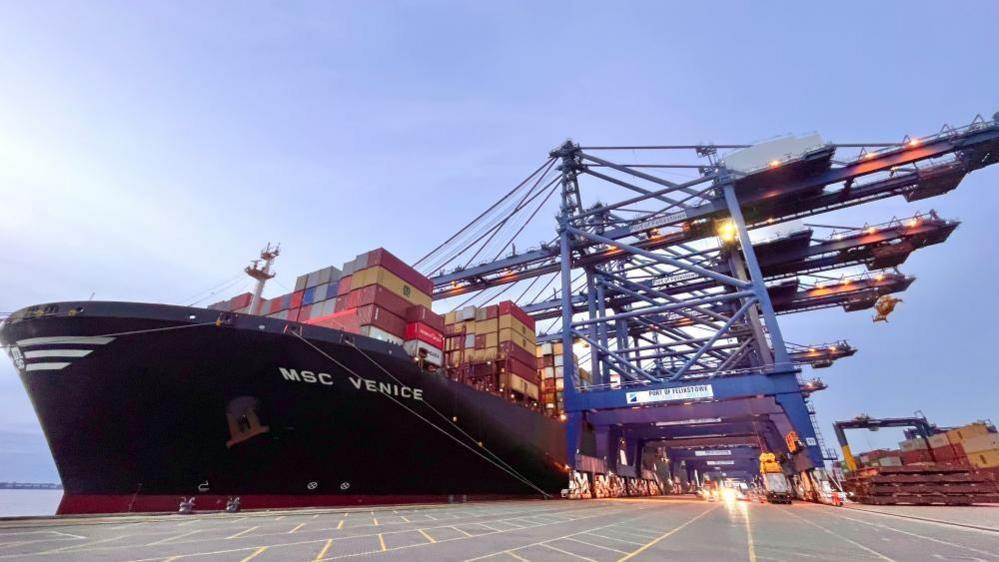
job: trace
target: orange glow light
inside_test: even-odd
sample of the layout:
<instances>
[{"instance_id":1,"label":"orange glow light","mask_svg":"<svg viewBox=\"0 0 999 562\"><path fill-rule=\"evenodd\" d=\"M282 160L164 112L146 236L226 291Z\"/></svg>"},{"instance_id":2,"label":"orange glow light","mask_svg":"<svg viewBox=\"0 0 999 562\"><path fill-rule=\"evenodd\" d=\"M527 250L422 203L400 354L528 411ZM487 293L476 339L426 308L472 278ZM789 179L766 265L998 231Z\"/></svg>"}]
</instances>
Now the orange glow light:
<instances>
[{"instance_id":1,"label":"orange glow light","mask_svg":"<svg viewBox=\"0 0 999 562\"><path fill-rule=\"evenodd\" d=\"M780 161L776 160L772 160L769 164L770 168L776 168L780 166Z\"/></svg>"},{"instance_id":2,"label":"orange glow light","mask_svg":"<svg viewBox=\"0 0 999 562\"><path fill-rule=\"evenodd\" d=\"M907 146L912 147L918 146L920 144L920 140L917 138L913 138L908 141Z\"/></svg>"}]
</instances>

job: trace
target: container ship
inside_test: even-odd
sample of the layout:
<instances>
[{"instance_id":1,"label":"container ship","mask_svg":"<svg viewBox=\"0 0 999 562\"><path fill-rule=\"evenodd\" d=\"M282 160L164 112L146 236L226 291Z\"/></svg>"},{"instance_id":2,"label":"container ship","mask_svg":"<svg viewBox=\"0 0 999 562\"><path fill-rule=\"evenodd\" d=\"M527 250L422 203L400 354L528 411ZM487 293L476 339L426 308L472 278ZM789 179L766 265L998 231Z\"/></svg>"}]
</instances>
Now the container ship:
<instances>
[{"instance_id":1,"label":"container ship","mask_svg":"<svg viewBox=\"0 0 999 562\"><path fill-rule=\"evenodd\" d=\"M533 320L511 301L487 307L466 307L442 316L431 310L433 283L383 248L362 254L340 268L331 266L298 277L294 292L271 299L261 297L279 249L268 246L245 272L257 281L256 290L204 308L128 302L57 302L28 307L14 313L0 325L0 340L19 373L44 431L65 490L58 514L175 511L180 499L194 497L195 509L221 509L235 496L243 508L264 508L455 501L554 496L569 490L579 497L653 494L661 489L653 471L621 465L615 475L602 467L586 434L574 464L590 468L583 472L569 470L558 374L563 353L549 344L537 345Z\"/></svg>"}]
</instances>

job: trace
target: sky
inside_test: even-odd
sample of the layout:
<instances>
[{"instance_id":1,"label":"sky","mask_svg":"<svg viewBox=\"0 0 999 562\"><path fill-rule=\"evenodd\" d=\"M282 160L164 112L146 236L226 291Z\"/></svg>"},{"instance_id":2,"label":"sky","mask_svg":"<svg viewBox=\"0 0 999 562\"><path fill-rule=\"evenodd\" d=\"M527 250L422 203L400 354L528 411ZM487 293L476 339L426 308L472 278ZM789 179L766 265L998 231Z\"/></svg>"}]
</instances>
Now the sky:
<instances>
[{"instance_id":1,"label":"sky","mask_svg":"<svg viewBox=\"0 0 999 562\"><path fill-rule=\"evenodd\" d=\"M566 137L589 144L748 143L784 134L817 132L834 142L892 142L999 112L999 75L989 65L999 48L999 5L988 2L847 2L696 3L560 2L8 2L0 25L0 311L9 312L34 303L89 298L186 304L236 275L267 241L283 243L270 295L286 292L298 275L381 246L410 261L419 258L534 169ZM905 416L918 409L943 426L996 416L999 385L992 350L999 299L991 298L999 267L995 214L999 209L999 168L970 175L955 193L913 204L894 199L821 217L832 224L875 223L929 209L964 222L947 244L916 252L901 269L918 277L889 323L874 325L869 312L847 314L838 309L781 318L785 339L802 344L847 339L860 352L819 373L831 387L815 397L821 429L832 445L831 421L858 415ZM0 364L0 479L55 481L57 477L29 402L10 362ZM554 220L541 216L527 233L540 241L555 236ZM895 443L897 434L860 435L858 448Z\"/></svg>"}]
</instances>

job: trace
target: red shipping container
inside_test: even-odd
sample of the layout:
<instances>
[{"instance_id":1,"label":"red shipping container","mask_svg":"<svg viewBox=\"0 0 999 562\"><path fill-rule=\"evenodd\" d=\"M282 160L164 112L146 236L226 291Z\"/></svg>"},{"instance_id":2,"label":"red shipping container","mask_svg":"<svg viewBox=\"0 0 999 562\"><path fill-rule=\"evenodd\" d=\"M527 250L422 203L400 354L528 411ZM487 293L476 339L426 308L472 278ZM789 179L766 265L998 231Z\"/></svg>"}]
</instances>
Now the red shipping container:
<instances>
[{"instance_id":1,"label":"red shipping container","mask_svg":"<svg viewBox=\"0 0 999 562\"><path fill-rule=\"evenodd\" d=\"M296 322L298 322L299 318L300 308L293 308L288 310L288 314L286 320Z\"/></svg>"},{"instance_id":2,"label":"red shipping container","mask_svg":"<svg viewBox=\"0 0 999 562\"><path fill-rule=\"evenodd\" d=\"M358 269L361 270L376 266L380 266L392 273L418 290L428 295L433 294L433 282L383 248L379 248L365 254L367 257L367 265Z\"/></svg>"},{"instance_id":3,"label":"red shipping container","mask_svg":"<svg viewBox=\"0 0 999 562\"><path fill-rule=\"evenodd\" d=\"M492 305L485 308L486 312L486 319L493 319L498 318L499 314L499 307L496 305Z\"/></svg>"},{"instance_id":4,"label":"red shipping container","mask_svg":"<svg viewBox=\"0 0 999 562\"><path fill-rule=\"evenodd\" d=\"M444 338L441 332L421 322L413 322L407 324L405 332L404 340L420 340L440 350L444 348Z\"/></svg>"},{"instance_id":5,"label":"red shipping container","mask_svg":"<svg viewBox=\"0 0 999 562\"><path fill-rule=\"evenodd\" d=\"M904 465L919 463L929 463L933 461L930 451L927 449L916 449L918 450L905 451L901 451L900 456Z\"/></svg>"},{"instance_id":6,"label":"red shipping container","mask_svg":"<svg viewBox=\"0 0 999 562\"><path fill-rule=\"evenodd\" d=\"M297 291L292 294L292 298L290 308L295 309L300 308L302 305L305 290L301 291Z\"/></svg>"},{"instance_id":7,"label":"red shipping container","mask_svg":"<svg viewBox=\"0 0 999 562\"><path fill-rule=\"evenodd\" d=\"M371 285L352 291L343 297L338 298L335 310L340 311L374 304L391 312L401 318L405 318L407 309L412 306L410 302L382 286L376 285Z\"/></svg>"},{"instance_id":8,"label":"red shipping container","mask_svg":"<svg viewBox=\"0 0 999 562\"><path fill-rule=\"evenodd\" d=\"M951 444L946 446L932 448L932 453L935 460L939 462L953 461L957 459L957 453L955 449Z\"/></svg>"},{"instance_id":9,"label":"red shipping container","mask_svg":"<svg viewBox=\"0 0 999 562\"><path fill-rule=\"evenodd\" d=\"M337 290L337 297L339 297L348 294L351 290L351 275L346 275L348 276L341 277L338 283Z\"/></svg>"},{"instance_id":10,"label":"red shipping container","mask_svg":"<svg viewBox=\"0 0 999 562\"><path fill-rule=\"evenodd\" d=\"M283 295L272 299L268 303L269 305L266 312L268 314L273 314L279 312L282 308L282 304L287 295Z\"/></svg>"},{"instance_id":11,"label":"red shipping container","mask_svg":"<svg viewBox=\"0 0 999 562\"><path fill-rule=\"evenodd\" d=\"M307 305L302 307L301 308L299 314L299 322L304 322L308 321L311 317L312 309L312 305Z\"/></svg>"},{"instance_id":12,"label":"red shipping container","mask_svg":"<svg viewBox=\"0 0 999 562\"><path fill-rule=\"evenodd\" d=\"M499 315L504 315L511 314L531 330L535 330L536 328L535 320L512 301L503 301L498 304Z\"/></svg>"},{"instance_id":13,"label":"red shipping container","mask_svg":"<svg viewBox=\"0 0 999 562\"><path fill-rule=\"evenodd\" d=\"M538 362L536 356L525 350L512 342L504 342L500 344L500 356L512 358L530 367L536 371Z\"/></svg>"},{"instance_id":14,"label":"red shipping container","mask_svg":"<svg viewBox=\"0 0 999 562\"><path fill-rule=\"evenodd\" d=\"M356 309L358 320L360 326L373 326L399 338L403 338L406 330L406 323L402 318L383 308L373 304L360 307Z\"/></svg>"},{"instance_id":15,"label":"red shipping container","mask_svg":"<svg viewBox=\"0 0 999 562\"><path fill-rule=\"evenodd\" d=\"M236 310L248 307L252 299L252 293L243 293L232 298L229 302L230 306L230 310Z\"/></svg>"},{"instance_id":16,"label":"red shipping container","mask_svg":"<svg viewBox=\"0 0 999 562\"><path fill-rule=\"evenodd\" d=\"M424 323L439 332L444 332L444 317L435 313L430 309L421 305L412 305L406 311L405 318L409 323L418 322Z\"/></svg>"},{"instance_id":17,"label":"red shipping container","mask_svg":"<svg viewBox=\"0 0 999 562\"><path fill-rule=\"evenodd\" d=\"M537 370L533 367L523 363L515 359L507 358L505 367L508 371L534 384L538 384L539 380Z\"/></svg>"},{"instance_id":18,"label":"red shipping container","mask_svg":"<svg viewBox=\"0 0 999 562\"><path fill-rule=\"evenodd\" d=\"M356 334L360 334L360 325L356 310L350 310L339 312L323 317L310 320L308 324L339 330Z\"/></svg>"}]
</instances>

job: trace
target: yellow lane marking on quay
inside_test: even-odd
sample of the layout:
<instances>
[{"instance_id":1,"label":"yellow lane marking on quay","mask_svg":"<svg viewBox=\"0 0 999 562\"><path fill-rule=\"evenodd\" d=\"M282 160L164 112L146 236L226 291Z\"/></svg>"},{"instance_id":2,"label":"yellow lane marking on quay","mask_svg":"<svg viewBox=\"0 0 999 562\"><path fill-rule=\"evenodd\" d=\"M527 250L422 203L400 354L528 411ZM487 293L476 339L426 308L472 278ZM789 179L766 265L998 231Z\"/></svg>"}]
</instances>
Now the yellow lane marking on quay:
<instances>
[{"instance_id":1,"label":"yellow lane marking on quay","mask_svg":"<svg viewBox=\"0 0 999 562\"><path fill-rule=\"evenodd\" d=\"M385 552L387 550L385 542L382 533L378 533L378 538L381 552Z\"/></svg>"},{"instance_id":2,"label":"yellow lane marking on quay","mask_svg":"<svg viewBox=\"0 0 999 562\"><path fill-rule=\"evenodd\" d=\"M649 542L640 548L625 556L619 559L618 562L624 562L638 555L667 538L678 532L701 518L717 509L720 506L716 506L703 512L697 516L691 519L679 526L674 528Z\"/></svg>"},{"instance_id":3,"label":"yellow lane marking on quay","mask_svg":"<svg viewBox=\"0 0 999 562\"><path fill-rule=\"evenodd\" d=\"M297 532L300 529L306 525L305 523L301 523L289 531L288 532L289 534Z\"/></svg>"},{"instance_id":4,"label":"yellow lane marking on quay","mask_svg":"<svg viewBox=\"0 0 999 562\"><path fill-rule=\"evenodd\" d=\"M340 520L336 528L338 530L342 529L344 524L344 520Z\"/></svg>"},{"instance_id":5,"label":"yellow lane marking on quay","mask_svg":"<svg viewBox=\"0 0 999 562\"><path fill-rule=\"evenodd\" d=\"M620 513L620 509L596 507L583 509L574 507L571 511L576 512L580 519L585 519L608 516ZM468 533L447 525L441 525L427 529L451 529L465 535L448 539L439 539L438 543L462 540L467 538L493 534L498 534L490 532L474 535ZM203 551L183 555L186 557L245 552L255 547L242 547L215 551ZM322 538L268 545L269 548L287 547L308 544L319 544L326 541ZM101 551L105 552L141 548L134 545L123 545L119 546L100 546L85 551L90 552ZM131 535L123 535L98 541L65 547L59 551L66 549L80 549L97 544L125 538ZM210 543L217 540L203 535L202 538L175 544L192 545ZM47 551L27 554L7 555L0 555L0 559L10 558L14 556L20 557L46 555L52 553ZM325 560L354 557L366 554L374 554L381 551L374 550L369 552L336 556ZM431 543L416 543L386 549L390 551L421 546L426 546ZM160 556L137 559L132 562L162 562L164 556ZM352 539L378 536L375 534L366 534L349 537ZM415 529L405 529L384 534L393 534L411 532ZM285 536L286 532L279 533L268 533L268 535ZM539 527L553 524L538 524L531 527ZM176 540L178 536L173 536L169 540ZM84 550L74 550L74 554L80 552ZM643 507L638 510L643 511L648 508ZM489 521L501 521L502 519Z\"/></svg>"},{"instance_id":6,"label":"yellow lane marking on quay","mask_svg":"<svg viewBox=\"0 0 999 562\"><path fill-rule=\"evenodd\" d=\"M504 552L507 554L517 560L521 562L531 562L531 561L520 556L511 551L509 552Z\"/></svg>"},{"instance_id":7,"label":"yellow lane marking on quay","mask_svg":"<svg viewBox=\"0 0 999 562\"><path fill-rule=\"evenodd\" d=\"M429 542L430 543L436 543L437 541L432 537L423 529L418 529L418 530Z\"/></svg>"},{"instance_id":8,"label":"yellow lane marking on quay","mask_svg":"<svg viewBox=\"0 0 999 562\"><path fill-rule=\"evenodd\" d=\"M254 526L229 536L225 538L228 539L233 539L238 538L243 535L253 531L259 528L259 526Z\"/></svg>"},{"instance_id":9,"label":"yellow lane marking on quay","mask_svg":"<svg viewBox=\"0 0 999 562\"><path fill-rule=\"evenodd\" d=\"M248 556L242 559L240 562L248 562L254 558L261 554L268 549L268 546L262 546L258 548L258 549Z\"/></svg>"},{"instance_id":10,"label":"yellow lane marking on quay","mask_svg":"<svg viewBox=\"0 0 999 562\"><path fill-rule=\"evenodd\" d=\"M473 562L498 556L502 554L506 554L520 560L525 560L514 553L515 551L538 546L543 546L547 543L569 539L581 535L594 535L593 531L606 529L623 523L620 521L579 531L558 537L555 537L525 545L468 559L463 562ZM620 512L608 513L601 512L598 514L589 517L598 517L606 515L615 515ZM649 514L643 514L629 519L634 520ZM712 508L695 518L695 520L708 512L716 508ZM534 526L542 526L554 524L555 523L543 523ZM635 511L644 511L650 507L643 507ZM694 520L692 520L683 525L685 526ZM460 539L447 539L450 540L461 540ZM581 517L582 520L587 517Z\"/></svg>"},{"instance_id":11,"label":"yellow lane marking on quay","mask_svg":"<svg viewBox=\"0 0 999 562\"><path fill-rule=\"evenodd\" d=\"M314 561L318 561L322 560L330 549L333 543L333 539L328 539L322 548L319 552L314 559Z\"/></svg>"}]
</instances>

